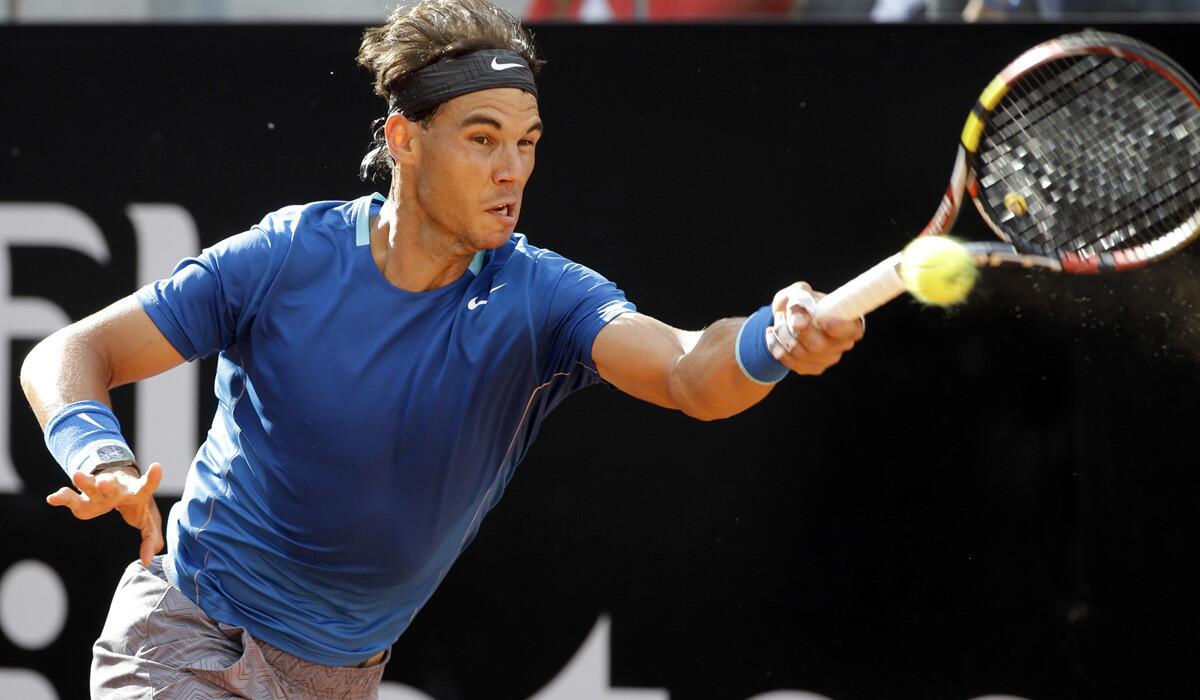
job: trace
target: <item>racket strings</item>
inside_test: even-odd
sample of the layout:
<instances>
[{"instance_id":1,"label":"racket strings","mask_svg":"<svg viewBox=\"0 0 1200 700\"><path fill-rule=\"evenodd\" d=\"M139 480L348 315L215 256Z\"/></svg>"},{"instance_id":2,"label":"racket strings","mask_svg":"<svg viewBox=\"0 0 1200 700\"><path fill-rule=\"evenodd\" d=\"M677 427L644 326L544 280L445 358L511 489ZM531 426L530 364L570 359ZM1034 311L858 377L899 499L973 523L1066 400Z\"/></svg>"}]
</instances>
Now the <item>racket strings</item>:
<instances>
[{"instance_id":1,"label":"racket strings","mask_svg":"<svg viewBox=\"0 0 1200 700\"><path fill-rule=\"evenodd\" d=\"M1127 139L1123 140L1120 133L1115 133L1113 129L1092 129L1084 136L1092 138L1095 144L1090 144L1076 132L1075 144L1077 152L1087 154L1100 148L1107 147L1109 152L1100 154L1112 162L1109 167L1126 176L1124 181L1105 178L1105 173L1101 173L1099 187L1108 192L1107 205L1086 210L1090 215L1087 222L1094 231L1106 228L1111 232L1096 240L1103 249L1111 248L1134 233L1126 232L1125 219L1144 222L1156 202L1131 186L1133 169L1137 164L1129 161L1130 154L1137 153L1145 160L1152 161L1158 156L1151 153L1152 147ZM1099 124L1112 124L1114 119L1121 116L1110 111L1100 111L1096 116ZM1156 190L1145 190L1149 192L1159 191L1169 194L1178 189L1168 182ZM1171 90L1166 81L1159 81L1160 89ZM1147 93L1151 98L1151 102L1161 102L1155 93ZM1057 246L1070 237L1063 237L1061 241L1052 242ZM1079 250L1085 241L1080 241L1074 247ZM1162 129L1149 128L1150 132ZM1104 226L1106 220L1110 225Z\"/></svg>"},{"instance_id":2,"label":"racket strings","mask_svg":"<svg viewBox=\"0 0 1200 700\"><path fill-rule=\"evenodd\" d=\"M1044 68L1033 76L1052 86L1050 91L1035 89L1029 91L1033 99L1042 103L1042 112L1033 111L1051 122L1035 129L1044 136L1048 131L1054 139L1048 143L1065 147L1050 150L1048 154L1042 151L1037 140L1031 140L1029 149L1044 162L1048 176L1057 171L1075 175L1079 165L1090 161L1111 162L1128 154L1127 148L1138 144L1126 143L1119 128L1122 122L1121 115L1109 109L1115 102L1110 96L1103 103L1090 103L1084 99L1101 84L1107 82L1110 89L1120 84L1111 82L1120 62L1079 61L1074 64L1074 70L1066 70L1053 82L1046 81ZM1047 105L1055 106L1054 100L1062 102L1068 99L1074 100L1075 109L1067 114L1062 111L1051 113L1046 111ZM1075 86L1084 85L1075 96L1063 95L1064 85L1068 80ZM1079 68L1096 66L1100 69L1086 76ZM1122 188L1128 195L1132 190L1128 176ZM1132 162L1118 163L1127 175ZM1119 208L1114 199L1108 213L1115 213ZM1031 99L1018 89L1014 94L1019 98ZM1078 180L1067 180L1072 189L1077 189ZM1104 181L1106 173L1099 172L1099 179ZM1015 103L1020 113L1026 113L1019 108L1020 99ZM1041 184L1045 188L1047 178L1043 176ZM1097 147L1108 151L1096 153ZM1064 153L1069 160L1061 160Z\"/></svg>"},{"instance_id":3,"label":"racket strings","mask_svg":"<svg viewBox=\"0 0 1200 700\"><path fill-rule=\"evenodd\" d=\"M1139 145L1134 143L1123 143L1123 137L1130 134L1117 131L1117 125L1121 123L1120 114L1109 113L1096 115L1096 125L1081 120L1065 121L1055 127L1062 132L1061 140L1070 140L1075 147L1072 161L1057 163L1060 169L1069 169L1073 163L1077 163L1088 157L1095 158L1094 150L1099 146L1110 146L1111 152L1107 155L1110 161L1112 157L1123 155L1120 146ZM1160 89L1170 90L1169 84L1160 82ZM1093 79L1088 85L1088 89L1094 88L1098 81ZM1088 130L1081 130L1078 125L1086 126ZM1088 145L1092 146L1091 150L1083 147ZM1084 103L1084 113L1087 107Z\"/></svg>"},{"instance_id":4,"label":"racket strings","mask_svg":"<svg viewBox=\"0 0 1200 700\"><path fill-rule=\"evenodd\" d=\"M1103 65L1092 60L1059 61L1057 72L1044 68L1036 68L1020 82L1010 88L1010 95L1001 102L999 114L993 116L993 130L987 139L996 150L984 150L983 161L987 165L998 155L1014 154L1016 160L1002 164L980 180L988 188L998 179L1002 180L1007 192L1037 192L1047 187L1049 178L1057 171L1072 173L1072 165L1087 153L1086 139L1067 122L1065 131L1061 120L1054 119L1066 100L1065 93L1071 88L1081 95L1093 89L1112 73L1103 69ZM1057 248L1062 243L1051 238L1050 227L1025 232L1016 238L1032 244L1039 232L1046 237L1040 247ZM1062 141L1073 141L1075 157L1065 162L1058 156L1064 150L1042 147L1047 143L1052 146ZM1033 171L1022 172L1029 163L1043 166L1045 172L1035 178ZM1046 210L1046 203L1035 197L1030 204L1034 213ZM1067 184L1073 192L1080 187L1078 178L1068 177ZM1054 141L1044 142L1048 131L1056 135ZM1084 79L1098 69L1102 69L1089 80ZM1045 124L1046 120L1055 120L1048 130ZM1011 220L1014 216L1010 211L1004 220ZM1061 196L1054 196L1054 202L1060 201Z\"/></svg>"},{"instance_id":5,"label":"racket strings","mask_svg":"<svg viewBox=\"0 0 1200 700\"><path fill-rule=\"evenodd\" d=\"M1099 55L1087 55L1057 60L1032 70L1010 89L990 118L979 159L979 179L992 218L1017 246L1040 252L1071 250L1089 254L1148 242L1171 233L1194 218L1200 195L1200 114L1188 97L1163 76L1136 62ZM1005 194L1017 193L1027 202L1028 212L1019 215L1006 207Z\"/></svg>"},{"instance_id":6,"label":"racket strings","mask_svg":"<svg viewBox=\"0 0 1200 700\"><path fill-rule=\"evenodd\" d=\"M1020 131L1032 144L1036 145L1026 128L1035 124L1050 116L1053 111L1061 108L1065 101L1063 94L1073 89L1081 96L1098 85L1111 74L1112 65L1092 61L1076 60L1060 62L1066 66L1058 74L1045 67L1035 67L1025 79L1010 88L1010 96L1001 101L1000 108L1009 121L1006 125L1003 120L998 122L994 132L1002 140L1008 140ZM1090 72L1104 69L1106 64L1111 67L1089 80L1081 81ZM1082 82L1084 89L1078 89ZM1017 114L1013 115L1011 111L1015 109Z\"/></svg>"},{"instance_id":7,"label":"racket strings","mask_svg":"<svg viewBox=\"0 0 1200 700\"><path fill-rule=\"evenodd\" d=\"M1045 65L1033 68L1028 77L1012 86L1015 95L1021 95L1021 100L1010 100L1009 106L1015 106L1019 109L1023 102L1028 113L1018 111L1029 124L1039 121L1061 107L1067 100L1064 94L1073 92L1075 96L1082 97L1113 75L1117 68L1115 62L1101 61L1093 56L1083 56L1075 59L1060 61L1061 66L1053 68Z\"/></svg>"},{"instance_id":8,"label":"racket strings","mask_svg":"<svg viewBox=\"0 0 1200 700\"><path fill-rule=\"evenodd\" d=\"M1138 79L1145 78L1150 88L1142 91L1133 90L1125 99L1131 101L1132 115L1146 118L1144 123L1130 122L1127 141L1129 148L1118 154L1143 161L1145 184L1140 188L1131 186L1127 188L1136 196L1113 215L1118 226L1128 230L1125 240L1138 244L1161 237L1191 218L1200 195L1200 115L1185 94L1178 91L1169 81L1141 65L1127 62L1138 71ZM1175 150L1190 158L1191 167L1181 167ZM1103 250L1116 247L1116 242L1101 240ZM1129 180L1136 174L1128 168L1123 174Z\"/></svg>"},{"instance_id":9,"label":"racket strings","mask_svg":"<svg viewBox=\"0 0 1200 700\"><path fill-rule=\"evenodd\" d=\"M1150 83L1149 90L1132 93L1133 117L1139 115L1147 120L1142 124L1122 118L1122 112L1109 109L1097 114L1098 122L1108 128L1096 131L1092 144L1080 143L1081 151L1094 150L1097 144L1103 150L1104 165L1098 169L1098 200L1087 211L1086 228L1072 240L1068 232L1054 243L1059 247L1070 244L1076 251L1091 254L1148 242L1168 232L1190 216L1185 207L1174 206L1199 199L1191 189L1200 178L1200 170L1178 168L1172 153L1171 115L1188 108L1187 99L1163 78ZM1182 98L1181 104L1169 104L1172 96ZM1110 100L1109 107L1120 106L1121 100ZM1150 71L1142 68L1142 77Z\"/></svg>"},{"instance_id":10,"label":"racket strings","mask_svg":"<svg viewBox=\"0 0 1200 700\"><path fill-rule=\"evenodd\" d=\"M1129 134L1138 138L1128 140L1125 151L1118 151L1109 167L1112 171L1107 182L1101 181L1099 195L1116 192L1109 200L1107 208L1101 202L1091 211L1093 215L1087 222L1093 233L1089 238L1084 230L1074 240L1073 248L1088 255L1105 251L1145 244L1169 233L1191 217L1200 198L1200 169L1194 165L1200 161L1200 153L1191 152L1192 167L1180 167L1169 136L1161 136L1169 131L1170 125L1159 118L1171 114L1172 105L1150 111L1154 122L1148 123L1142 135L1131 129ZM1192 126L1192 144L1200 143L1200 127ZM1110 143L1121 145L1115 137ZM1113 183L1115 177L1124 178Z\"/></svg>"}]
</instances>

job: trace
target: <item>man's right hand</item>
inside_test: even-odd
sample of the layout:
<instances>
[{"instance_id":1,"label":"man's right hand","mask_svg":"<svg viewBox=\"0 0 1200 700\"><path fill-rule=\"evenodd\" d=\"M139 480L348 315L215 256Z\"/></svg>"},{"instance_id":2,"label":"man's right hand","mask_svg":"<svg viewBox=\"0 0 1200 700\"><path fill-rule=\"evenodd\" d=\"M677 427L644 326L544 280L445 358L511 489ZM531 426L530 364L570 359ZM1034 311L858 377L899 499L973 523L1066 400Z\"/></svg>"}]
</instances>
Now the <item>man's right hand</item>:
<instances>
[{"instance_id":1,"label":"man's right hand","mask_svg":"<svg viewBox=\"0 0 1200 700\"><path fill-rule=\"evenodd\" d=\"M86 520L94 518L116 509L127 523L141 532L140 559L145 566L149 566L154 555L162 551L164 547L161 516L153 496L162 479L162 466L157 462L150 465L145 474L139 477L130 469L120 468L103 472L94 477L78 471L71 479L78 491L64 487L46 497L48 505L68 507L76 518Z\"/></svg>"}]
</instances>

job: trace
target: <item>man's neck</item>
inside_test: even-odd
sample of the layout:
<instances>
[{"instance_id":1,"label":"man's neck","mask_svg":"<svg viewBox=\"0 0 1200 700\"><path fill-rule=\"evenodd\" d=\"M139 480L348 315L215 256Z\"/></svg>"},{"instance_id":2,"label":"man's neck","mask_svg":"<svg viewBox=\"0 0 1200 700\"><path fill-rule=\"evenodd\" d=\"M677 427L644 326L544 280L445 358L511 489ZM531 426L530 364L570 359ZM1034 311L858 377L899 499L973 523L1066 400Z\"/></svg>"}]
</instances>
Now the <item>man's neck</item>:
<instances>
[{"instance_id":1,"label":"man's neck","mask_svg":"<svg viewBox=\"0 0 1200 700\"><path fill-rule=\"evenodd\" d=\"M459 279L471 263L476 251L465 249L461 242L442 232L420 217L407 214L393 196L389 197L383 204L378 215L371 218L370 248L374 262L387 281L398 288L415 292L428 291L444 287Z\"/></svg>"}]
</instances>

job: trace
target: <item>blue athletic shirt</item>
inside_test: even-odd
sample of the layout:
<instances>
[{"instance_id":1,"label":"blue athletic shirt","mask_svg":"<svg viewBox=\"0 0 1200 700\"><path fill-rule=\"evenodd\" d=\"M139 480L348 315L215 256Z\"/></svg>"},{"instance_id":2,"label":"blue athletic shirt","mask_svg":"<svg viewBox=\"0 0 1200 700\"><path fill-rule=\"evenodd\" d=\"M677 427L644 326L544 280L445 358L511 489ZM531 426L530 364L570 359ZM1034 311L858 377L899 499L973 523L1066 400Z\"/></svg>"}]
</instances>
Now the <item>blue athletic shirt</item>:
<instances>
[{"instance_id":1,"label":"blue athletic shirt","mask_svg":"<svg viewBox=\"0 0 1200 700\"><path fill-rule=\"evenodd\" d=\"M634 308L615 285L592 270L529 244L519 233L498 249L477 255L468 272L447 287L416 294L386 282L369 252L369 217L384 199L378 194L349 202L321 202L280 209L254 227L181 262L170 277L139 289L137 299L169 342L189 361L219 352L215 391L220 402L211 427L189 470L182 499L169 513L168 540L180 588L211 616L306 660L329 665L355 664L395 642L476 533L483 515L494 507L549 411L571 392L600 380L591 359L592 342L605 323Z\"/></svg>"}]
</instances>

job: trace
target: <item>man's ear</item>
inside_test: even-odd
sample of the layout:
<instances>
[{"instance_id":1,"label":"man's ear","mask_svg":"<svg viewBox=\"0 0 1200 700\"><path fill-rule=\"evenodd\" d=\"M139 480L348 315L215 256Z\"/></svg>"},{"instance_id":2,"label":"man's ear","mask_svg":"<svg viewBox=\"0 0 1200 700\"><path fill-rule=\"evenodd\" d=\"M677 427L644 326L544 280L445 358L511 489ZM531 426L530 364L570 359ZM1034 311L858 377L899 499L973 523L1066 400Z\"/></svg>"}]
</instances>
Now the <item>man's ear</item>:
<instances>
[{"instance_id":1,"label":"man's ear","mask_svg":"<svg viewBox=\"0 0 1200 700\"><path fill-rule=\"evenodd\" d=\"M418 136L421 129L419 124L410 120L398 113L393 113L388 118L385 124L385 138L389 152L396 164L401 165L410 165L415 163L419 149L419 141Z\"/></svg>"}]
</instances>

